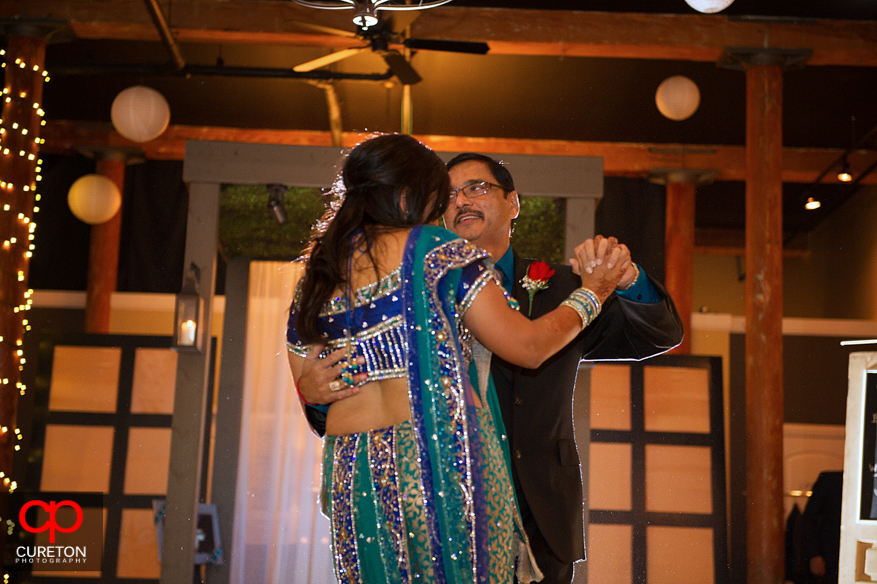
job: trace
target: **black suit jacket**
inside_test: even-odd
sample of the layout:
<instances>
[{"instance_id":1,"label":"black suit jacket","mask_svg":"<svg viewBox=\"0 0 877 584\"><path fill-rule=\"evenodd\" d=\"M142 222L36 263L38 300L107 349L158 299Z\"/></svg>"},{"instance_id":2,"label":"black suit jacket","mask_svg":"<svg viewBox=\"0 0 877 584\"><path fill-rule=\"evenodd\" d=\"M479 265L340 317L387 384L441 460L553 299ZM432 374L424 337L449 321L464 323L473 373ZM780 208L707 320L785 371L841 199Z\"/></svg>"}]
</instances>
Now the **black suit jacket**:
<instances>
[{"instance_id":1,"label":"black suit jacket","mask_svg":"<svg viewBox=\"0 0 877 584\"><path fill-rule=\"evenodd\" d=\"M826 567L826 583L837 582L839 566L839 554L843 483L843 471L827 471L820 474L812 488L812 495L808 500L802 518L802 533L804 552L807 561L816 556L823 556Z\"/></svg>"},{"instance_id":2,"label":"black suit jacket","mask_svg":"<svg viewBox=\"0 0 877 584\"><path fill-rule=\"evenodd\" d=\"M683 333L681 322L671 299L659 282L651 280L662 297L662 302L643 304L622 299L613 294L604 303L601 314L571 343L535 370L522 369L493 356L491 369L510 445L517 498L526 502L541 532L555 554L567 564L582 559L584 550L582 485L573 427L572 402L575 378L580 360L643 359L668 350L681 342ZM536 293L533 302L531 318L536 318L556 308L582 282L569 266L551 265L556 272L549 282L549 288ZM522 313L527 315L528 293L521 286L520 282L532 260L525 260L515 254L513 295L520 303Z\"/></svg>"}]
</instances>

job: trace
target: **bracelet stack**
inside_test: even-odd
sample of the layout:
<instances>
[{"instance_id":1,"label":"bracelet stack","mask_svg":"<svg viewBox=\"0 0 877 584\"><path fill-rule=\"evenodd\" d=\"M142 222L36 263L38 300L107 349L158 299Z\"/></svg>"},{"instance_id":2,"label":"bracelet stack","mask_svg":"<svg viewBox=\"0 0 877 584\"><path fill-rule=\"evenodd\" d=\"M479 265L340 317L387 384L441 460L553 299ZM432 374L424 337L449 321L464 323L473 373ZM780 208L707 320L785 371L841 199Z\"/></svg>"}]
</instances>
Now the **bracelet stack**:
<instances>
[{"instance_id":1,"label":"bracelet stack","mask_svg":"<svg viewBox=\"0 0 877 584\"><path fill-rule=\"evenodd\" d=\"M572 309L578 314L582 321L582 330L590 324L601 312L601 302L593 291L587 288L578 288L571 293L568 298L561 303L561 306L566 306Z\"/></svg>"}]
</instances>

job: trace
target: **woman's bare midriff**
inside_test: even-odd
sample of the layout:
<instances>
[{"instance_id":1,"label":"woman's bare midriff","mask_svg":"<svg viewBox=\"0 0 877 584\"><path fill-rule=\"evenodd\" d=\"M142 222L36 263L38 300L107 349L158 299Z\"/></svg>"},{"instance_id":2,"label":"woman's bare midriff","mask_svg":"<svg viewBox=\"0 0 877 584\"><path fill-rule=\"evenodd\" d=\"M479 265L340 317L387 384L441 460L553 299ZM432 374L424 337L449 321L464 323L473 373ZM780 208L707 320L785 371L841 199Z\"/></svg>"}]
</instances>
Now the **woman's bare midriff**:
<instances>
[{"instance_id":1,"label":"woman's bare midriff","mask_svg":"<svg viewBox=\"0 0 877 584\"><path fill-rule=\"evenodd\" d=\"M333 403L329 409L326 421L326 434L333 436L358 433L389 427L402 423L410 418L410 408L408 394L408 380L403 377L370 382L362 386L357 394ZM356 289L375 281L399 265L409 230L395 230L380 235L373 250L381 267L376 270L365 254L355 253L351 281L351 288ZM480 408L479 398L475 394L472 398ZM336 290L334 294L343 295L345 290Z\"/></svg>"},{"instance_id":2,"label":"woman's bare midriff","mask_svg":"<svg viewBox=\"0 0 877 584\"><path fill-rule=\"evenodd\" d=\"M358 394L332 404L327 415L326 426L327 435L341 435L358 433L393 426L408 420L410 416L407 378L396 378L367 383L361 387Z\"/></svg>"}]
</instances>

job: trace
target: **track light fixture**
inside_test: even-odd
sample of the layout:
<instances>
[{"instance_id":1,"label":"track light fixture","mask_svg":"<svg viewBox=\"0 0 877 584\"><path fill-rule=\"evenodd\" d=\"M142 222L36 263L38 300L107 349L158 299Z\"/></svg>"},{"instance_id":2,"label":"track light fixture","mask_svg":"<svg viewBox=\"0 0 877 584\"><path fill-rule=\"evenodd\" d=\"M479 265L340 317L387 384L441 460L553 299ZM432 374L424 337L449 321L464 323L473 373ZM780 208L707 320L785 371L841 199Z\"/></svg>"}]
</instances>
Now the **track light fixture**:
<instances>
[{"instance_id":1,"label":"track light fixture","mask_svg":"<svg viewBox=\"0 0 877 584\"><path fill-rule=\"evenodd\" d=\"M287 219L287 215L283 201L283 196L288 190L287 186L280 184L269 184L267 188L269 195L267 206L273 217L278 224L283 224Z\"/></svg>"},{"instance_id":2,"label":"track light fixture","mask_svg":"<svg viewBox=\"0 0 877 584\"><path fill-rule=\"evenodd\" d=\"M848 182L852 181L852 175L850 174L850 170L849 163L844 155L842 167L841 171L837 174L837 179L842 182Z\"/></svg>"}]
</instances>

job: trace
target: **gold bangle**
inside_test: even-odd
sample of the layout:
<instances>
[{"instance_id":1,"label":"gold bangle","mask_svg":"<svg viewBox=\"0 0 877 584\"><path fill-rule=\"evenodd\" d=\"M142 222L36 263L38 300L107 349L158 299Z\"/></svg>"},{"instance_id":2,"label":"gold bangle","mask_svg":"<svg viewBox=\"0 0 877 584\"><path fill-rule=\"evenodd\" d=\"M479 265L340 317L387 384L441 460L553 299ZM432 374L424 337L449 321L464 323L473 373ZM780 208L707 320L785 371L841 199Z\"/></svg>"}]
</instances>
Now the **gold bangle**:
<instances>
[{"instance_id":1,"label":"gold bangle","mask_svg":"<svg viewBox=\"0 0 877 584\"><path fill-rule=\"evenodd\" d=\"M640 276L640 268L636 263L632 264L635 269L636 273L634 279L626 287L622 288L616 288L616 290L625 291L631 289L637 282Z\"/></svg>"}]
</instances>

